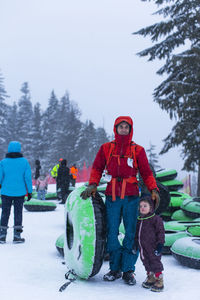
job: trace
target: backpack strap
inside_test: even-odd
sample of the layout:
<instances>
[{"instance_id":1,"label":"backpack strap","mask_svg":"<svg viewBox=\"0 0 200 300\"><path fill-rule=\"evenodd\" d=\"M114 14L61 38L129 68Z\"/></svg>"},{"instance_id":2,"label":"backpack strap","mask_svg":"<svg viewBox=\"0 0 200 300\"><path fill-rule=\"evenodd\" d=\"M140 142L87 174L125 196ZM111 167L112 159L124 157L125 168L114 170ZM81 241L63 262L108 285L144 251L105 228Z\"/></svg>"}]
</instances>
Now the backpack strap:
<instances>
[{"instance_id":1,"label":"backpack strap","mask_svg":"<svg viewBox=\"0 0 200 300\"><path fill-rule=\"evenodd\" d=\"M114 149L116 145L115 141L114 140L110 142L110 147L106 162L106 168L110 162Z\"/></svg>"},{"instance_id":2,"label":"backpack strap","mask_svg":"<svg viewBox=\"0 0 200 300\"><path fill-rule=\"evenodd\" d=\"M137 144L133 142L131 142L131 154L133 158L133 161L135 169L138 170L138 165L136 155L136 148Z\"/></svg>"}]
</instances>

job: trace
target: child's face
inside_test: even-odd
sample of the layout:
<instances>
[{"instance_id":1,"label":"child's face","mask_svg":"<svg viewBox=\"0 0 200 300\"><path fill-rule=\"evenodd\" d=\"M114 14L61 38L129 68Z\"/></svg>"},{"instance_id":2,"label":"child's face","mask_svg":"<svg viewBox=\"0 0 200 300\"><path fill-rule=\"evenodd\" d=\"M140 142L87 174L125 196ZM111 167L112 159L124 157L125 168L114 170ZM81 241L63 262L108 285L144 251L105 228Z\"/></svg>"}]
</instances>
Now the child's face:
<instances>
[{"instance_id":1,"label":"child's face","mask_svg":"<svg viewBox=\"0 0 200 300\"><path fill-rule=\"evenodd\" d=\"M151 208L149 203L145 201L141 201L140 204L140 213L144 215L149 213Z\"/></svg>"}]
</instances>

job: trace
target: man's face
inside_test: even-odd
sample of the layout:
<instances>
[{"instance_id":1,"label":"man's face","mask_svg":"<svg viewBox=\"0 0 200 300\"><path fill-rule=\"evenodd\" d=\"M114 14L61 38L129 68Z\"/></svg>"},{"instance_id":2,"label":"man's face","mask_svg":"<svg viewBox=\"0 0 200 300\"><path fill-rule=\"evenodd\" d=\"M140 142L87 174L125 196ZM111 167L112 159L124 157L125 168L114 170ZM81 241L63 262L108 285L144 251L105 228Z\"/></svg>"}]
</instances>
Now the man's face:
<instances>
[{"instance_id":1,"label":"man's face","mask_svg":"<svg viewBox=\"0 0 200 300\"><path fill-rule=\"evenodd\" d=\"M117 133L120 135L128 135L130 130L130 125L126 122L121 122L117 127Z\"/></svg>"}]
</instances>

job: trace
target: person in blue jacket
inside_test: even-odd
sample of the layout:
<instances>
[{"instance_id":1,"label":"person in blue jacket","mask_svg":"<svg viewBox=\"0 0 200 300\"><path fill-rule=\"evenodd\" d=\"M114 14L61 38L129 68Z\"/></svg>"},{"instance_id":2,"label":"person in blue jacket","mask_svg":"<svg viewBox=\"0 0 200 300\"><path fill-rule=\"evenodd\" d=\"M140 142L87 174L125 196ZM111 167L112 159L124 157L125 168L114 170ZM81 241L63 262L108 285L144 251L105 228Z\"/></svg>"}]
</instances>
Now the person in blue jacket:
<instances>
[{"instance_id":1,"label":"person in blue jacket","mask_svg":"<svg viewBox=\"0 0 200 300\"><path fill-rule=\"evenodd\" d=\"M8 224L12 203L14 207L14 232L13 243L22 243L26 240L20 236L23 228L22 223L23 205L25 196L28 192L28 200L30 200L32 195L32 184L31 169L29 164L26 158L24 158L21 152L21 144L16 141L11 141L8 146L8 153L6 154L6 158L0 161L0 184L1 188L2 210L0 226L0 243L5 243L6 239Z\"/></svg>"}]
</instances>

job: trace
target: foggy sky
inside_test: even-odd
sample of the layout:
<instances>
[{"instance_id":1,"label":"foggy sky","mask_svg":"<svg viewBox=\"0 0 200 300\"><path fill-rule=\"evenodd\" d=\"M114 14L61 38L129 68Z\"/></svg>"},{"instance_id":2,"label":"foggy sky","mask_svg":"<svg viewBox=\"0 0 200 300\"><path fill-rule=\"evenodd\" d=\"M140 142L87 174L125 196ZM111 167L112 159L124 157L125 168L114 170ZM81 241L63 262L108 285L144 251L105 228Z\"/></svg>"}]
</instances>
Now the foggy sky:
<instances>
[{"instance_id":1,"label":"foggy sky","mask_svg":"<svg viewBox=\"0 0 200 300\"><path fill-rule=\"evenodd\" d=\"M152 98L153 89L164 79L155 73L163 63L159 61L149 63L146 58L139 58L135 53L150 46L150 40L131 34L141 28L159 21L159 17L151 15L157 8L151 3L135 0L5 0L0 0L0 68L5 80L5 87L10 97L8 104L19 100L21 84L25 81L29 82L33 104L40 101L42 108L46 108L51 91L53 88L58 98L62 97L67 89L70 95L70 99L76 101L82 113L82 122L89 118L96 126L104 126L107 132L111 135L115 118L121 115L129 115L133 118L134 126L134 141L148 149L150 141L156 147L156 153L160 151L163 145L162 141L169 133L174 123L169 118L166 112L162 111ZM177 169L179 173L184 163L180 157L180 150L175 149L159 158L159 162L162 167L168 169ZM185 175L182 171L181 178Z\"/></svg>"}]
</instances>

